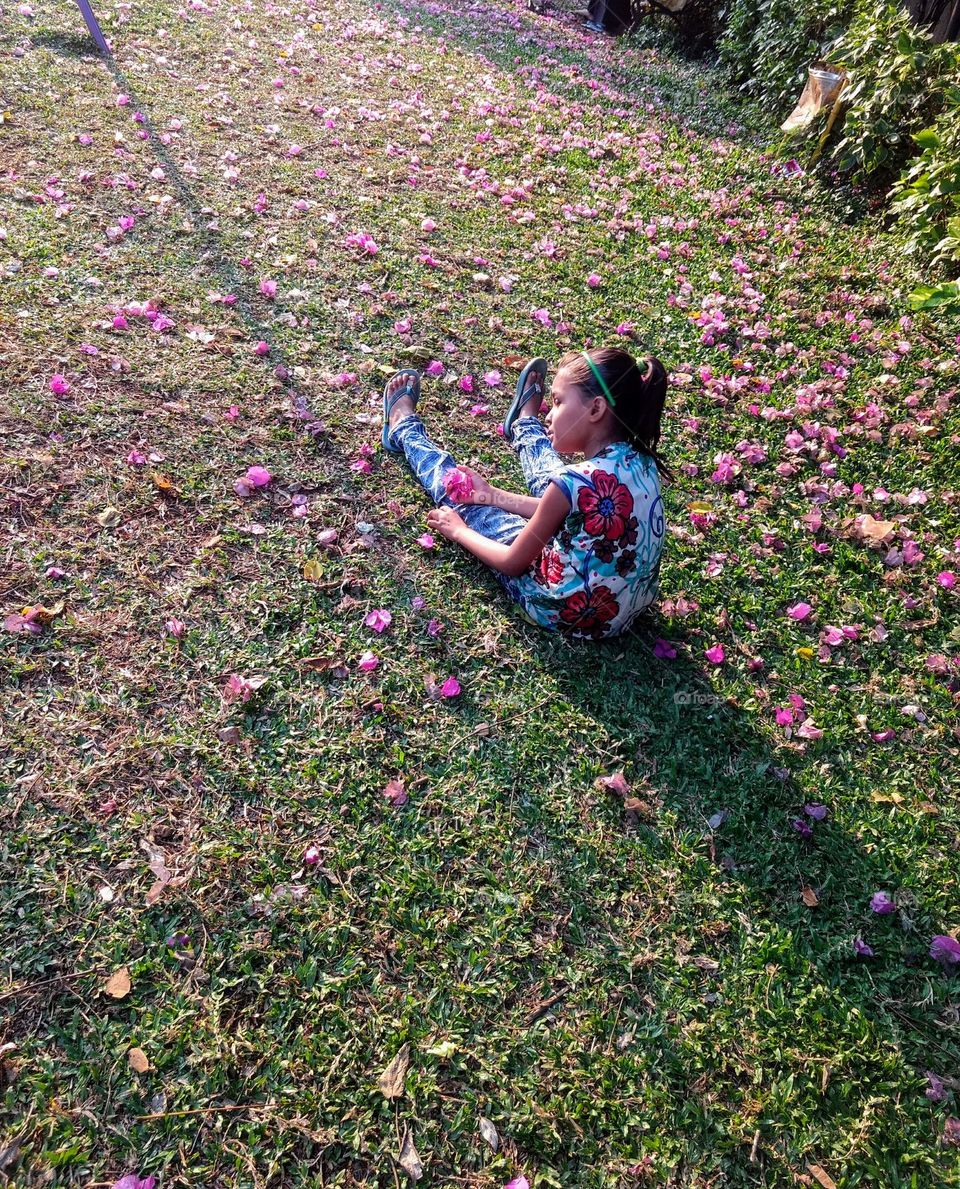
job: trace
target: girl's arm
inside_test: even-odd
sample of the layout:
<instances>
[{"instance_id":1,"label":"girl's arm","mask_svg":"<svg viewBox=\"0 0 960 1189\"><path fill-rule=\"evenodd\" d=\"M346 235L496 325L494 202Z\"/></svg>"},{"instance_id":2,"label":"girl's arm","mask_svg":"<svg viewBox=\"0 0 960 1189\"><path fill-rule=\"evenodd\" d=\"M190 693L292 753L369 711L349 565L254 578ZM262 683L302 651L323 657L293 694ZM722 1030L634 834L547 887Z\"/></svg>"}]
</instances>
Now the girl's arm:
<instances>
[{"instance_id":1,"label":"girl's arm","mask_svg":"<svg viewBox=\"0 0 960 1189\"><path fill-rule=\"evenodd\" d=\"M517 538L509 545L496 542L469 528L454 510L445 506L434 509L428 514L427 523L432 530L461 545L490 567L510 576L519 576L525 572L559 530L570 511L570 504L563 492L556 484L550 484L542 498L535 501L537 508Z\"/></svg>"}]
</instances>

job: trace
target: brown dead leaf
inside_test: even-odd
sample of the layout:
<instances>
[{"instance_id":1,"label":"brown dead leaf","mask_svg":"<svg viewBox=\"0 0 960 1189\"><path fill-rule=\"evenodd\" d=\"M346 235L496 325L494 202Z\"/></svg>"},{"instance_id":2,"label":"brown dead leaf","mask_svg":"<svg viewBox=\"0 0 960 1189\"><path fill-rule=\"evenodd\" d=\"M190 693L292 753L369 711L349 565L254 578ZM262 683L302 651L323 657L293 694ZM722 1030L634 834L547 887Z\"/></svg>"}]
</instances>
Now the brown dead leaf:
<instances>
[{"instance_id":1,"label":"brown dead leaf","mask_svg":"<svg viewBox=\"0 0 960 1189\"><path fill-rule=\"evenodd\" d=\"M306 657L301 659L300 664L305 668L312 671L323 671L337 668L344 665L343 657L317 655L316 656Z\"/></svg>"},{"instance_id":2,"label":"brown dead leaf","mask_svg":"<svg viewBox=\"0 0 960 1189\"><path fill-rule=\"evenodd\" d=\"M127 1058L131 1069L138 1073L145 1073L151 1068L149 1060L144 1051L138 1047L133 1047L128 1051Z\"/></svg>"},{"instance_id":3,"label":"brown dead leaf","mask_svg":"<svg viewBox=\"0 0 960 1189\"><path fill-rule=\"evenodd\" d=\"M830 1175L819 1165L815 1163L808 1162L806 1166L809 1172L824 1189L837 1189L836 1183Z\"/></svg>"},{"instance_id":4,"label":"brown dead leaf","mask_svg":"<svg viewBox=\"0 0 960 1189\"><path fill-rule=\"evenodd\" d=\"M819 904L819 899L815 891L810 886L804 886L801 893L804 904L811 908L816 908Z\"/></svg>"},{"instance_id":5,"label":"brown dead leaf","mask_svg":"<svg viewBox=\"0 0 960 1189\"><path fill-rule=\"evenodd\" d=\"M168 477L157 471L151 471L150 478L154 485L163 495L174 497L178 495L178 490L172 481Z\"/></svg>"},{"instance_id":6,"label":"brown dead leaf","mask_svg":"<svg viewBox=\"0 0 960 1189\"><path fill-rule=\"evenodd\" d=\"M410 1045L406 1042L381 1075L378 1084L381 1091L386 1098L390 1099L402 1097L405 1089L405 1079L410 1063Z\"/></svg>"},{"instance_id":7,"label":"brown dead leaf","mask_svg":"<svg viewBox=\"0 0 960 1189\"><path fill-rule=\"evenodd\" d=\"M235 726L231 726L220 729L217 733L218 738L223 742L229 745L238 745L241 741L241 734L239 729Z\"/></svg>"},{"instance_id":8,"label":"brown dead leaf","mask_svg":"<svg viewBox=\"0 0 960 1189\"><path fill-rule=\"evenodd\" d=\"M407 1128L405 1132L398 1161L413 1181L419 1181L423 1176L423 1166L414 1144L412 1128Z\"/></svg>"},{"instance_id":9,"label":"brown dead leaf","mask_svg":"<svg viewBox=\"0 0 960 1189\"><path fill-rule=\"evenodd\" d=\"M628 796L624 800L624 809L645 818L652 818L655 814L655 809L650 803L641 798Z\"/></svg>"},{"instance_id":10,"label":"brown dead leaf","mask_svg":"<svg viewBox=\"0 0 960 1189\"><path fill-rule=\"evenodd\" d=\"M104 985L104 992L115 999L123 999L129 994L132 986L129 970L126 966L122 966L111 975Z\"/></svg>"},{"instance_id":11,"label":"brown dead leaf","mask_svg":"<svg viewBox=\"0 0 960 1189\"><path fill-rule=\"evenodd\" d=\"M862 540L873 545L881 545L898 527L896 522L876 519L869 513L855 519L854 526L855 534Z\"/></svg>"}]
</instances>

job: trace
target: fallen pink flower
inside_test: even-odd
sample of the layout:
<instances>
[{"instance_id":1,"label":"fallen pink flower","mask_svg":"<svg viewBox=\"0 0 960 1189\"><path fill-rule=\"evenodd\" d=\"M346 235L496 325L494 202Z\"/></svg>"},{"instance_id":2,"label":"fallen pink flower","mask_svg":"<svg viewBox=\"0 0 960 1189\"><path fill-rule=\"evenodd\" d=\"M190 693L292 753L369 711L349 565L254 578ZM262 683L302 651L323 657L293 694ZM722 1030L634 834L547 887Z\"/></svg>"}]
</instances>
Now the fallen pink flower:
<instances>
[{"instance_id":1,"label":"fallen pink flower","mask_svg":"<svg viewBox=\"0 0 960 1189\"><path fill-rule=\"evenodd\" d=\"M725 652L722 644L717 644L705 650L705 656L712 664L719 665L723 663L725 659Z\"/></svg>"},{"instance_id":2,"label":"fallen pink flower","mask_svg":"<svg viewBox=\"0 0 960 1189\"><path fill-rule=\"evenodd\" d=\"M950 935L935 935L932 940L929 951L930 956L936 960L942 962L945 966L960 963L960 943Z\"/></svg>"},{"instance_id":3,"label":"fallen pink flower","mask_svg":"<svg viewBox=\"0 0 960 1189\"><path fill-rule=\"evenodd\" d=\"M135 449L131 449L127 456L126 461L130 466L142 466L146 464L148 458L140 451Z\"/></svg>"},{"instance_id":4,"label":"fallen pink flower","mask_svg":"<svg viewBox=\"0 0 960 1189\"><path fill-rule=\"evenodd\" d=\"M442 630L442 624L437 619L433 618L428 621L426 629L428 635L432 638L436 638Z\"/></svg>"},{"instance_id":5,"label":"fallen pink flower","mask_svg":"<svg viewBox=\"0 0 960 1189\"><path fill-rule=\"evenodd\" d=\"M276 295L278 287L276 280L265 278L259 282L259 292L268 298L273 299Z\"/></svg>"},{"instance_id":6,"label":"fallen pink flower","mask_svg":"<svg viewBox=\"0 0 960 1189\"><path fill-rule=\"evenodd\" d=\"M254 488L262 488L268 486L272 480L272 475L266 468L257 465L249 468L246 474L246 479Z\"/></svg>"},{"instance_id":7,"label":"fallen pink flower","mask_svg":"<svg viewBox=\"0 0 960 1189\"><path fill-rule=\"evenodd\" d=\"M111 1189L155 1189L156 1183L156 1178L152 1176L142 1178L137 1174L127 1174L114 1183Z\"/></svg>"},{"instance_id":8,"label":"fallen pink flower","mask_svg":"<svg viewBox=\"0 0 960 1189\"><path fill-rule=\"evenodd\" d=\"M329 547L336 543L338 539L338 530L334 529L325 529L318 533L316 537L317 543L323 547Z\"/></svg>"},{"instance_id":9,"label":"fallen pink flower","mask_svg":"<svg viewBox=\"0 0 960 1189\"><path fill-rule=\"evenodd\" d=\"M253 353L259 356L265 356L270 353L270 345L265 341L261 340L256 343L253 348Z\"/></svg>"},{"instance_id":10,"label":"fallen pink flower","mask_svg":"<svg viewBox=\"0 0 960 1189\"><path fill-rule=\"evenodd\" d=\"M801 622L810 616L812 609L811 605L805 602L800 602L787 609L786 613L788 617Z\"/></svg>"},{"instance_id":11,"label":"fallen pink flower","mask_svg":"<svg viewBox=\"0 0 960 1189\"><path fill-rule=\"evenodd\" d=\"M304 855L304 861L306 865L311 866L319 862L321 855L319 848L314 845L311 845L306 848Z\"/></svg>"},{"instance_id":12,"label":"fallen pink flower","mask_svg":"<svg viewBox=\"0 0 960 1189\"><path fill-rule=\"evenodd\" d=\"M248 498L254 493L254 486L245 478L241 477L234 481L233 488L237 496L241 498Z\"/></svg>"},{"instance_id":13,"label":"fallen pink flower","mask_svg":"<svg viewBox=\"0 0 960 1189\"><path fill-rule=\"evenodd\" d=\"M382 791L384 797L395 807L399 807L403 805L408 801L409 797L405 789L403 780L391 780Z\"/></svg>"},{"instance_id":14,"label":"fallen pink flower","mask_svg":"<svg viewBox=\"0 0 960 1189\"><path fill-rule=\"evenodd\" d=\"M529 1182L527 1178L522 1174L507 1183L504 1187L504 1189L530 1189Z\"/></svg>"},{"instance_id":15,"label":"fallen pink flower","mask_svg":"<svg viewBox=\"0 0 960 1189\"><path fill-rule=\"evenodd\" d=\"M267 676L255 676L248 679L235 673L229 675L222 691L223 700L228 703L239 701L246 702L260 688L267 682Z\"/></svg>"},{"instance_id":16,"label":"fallen pink flower","mask_svg":"<svg viewBox=\"0 0 960 1189\"><path fill-rule=\"evenodd\" d=\"M676 648L668 641L659 637L655 642L653 650L653 654L660 659L673 659L677 656Z\"/></svg>"},{"instance_id":17,"label":"fallen pink flower","mask_svg":"<svg viewBox=\"0 0 960 1189\"><path fill-rule=\"evenodd\" d=\"M363 622L367 626L379 634L383 633L392 621L392 615L387 609L375 609L368 613Z\"/></svg>"},{"instance_id":18,"label":"fallen pink flower","mask_svg":"<svg viewBox=\"0 0 960 1189\"><path fill-rule=\"evenodd\" d=\"M446 698L452 698L457 696L462 692L462 688L456 677L450 676L444 682L440 689L441 695Z\"/></svg>"},{"instance_id":19,"label":"fallen pink flower","mask_svg":"<svg viewBox=\"0 0 960 1189\"><path fill-rule=\"evenodd\" d=\"M54 565L50 565L45 572L45 576L49 579L59 579L67 576L66 571Z\"/></svg>"},{"instance_id":20,"label":"fallen pink flower","mask_svg":"<svg viewBox=\"0 0 960 1189\"><path fill-rule=\"evenodd\" d=\"M428 217L423 220L421 224L421 230L427 233L429 233L435 230L437 226L436 222L431 218Z\"/></svg>"},{"instance_id":21,"label":"fallen pink flower","mask_svg":"<svg viewBox=\"0 0 960 1189\"><path fill-rule=\"evenodd\" d=\"M425 533L417 538L417 543L425 550L432 550L435 546L435 539L431 533Z\"/></svg>"},{"instance_id":22,"label":"fallen pink flower","mask_svg":"<svg viewBox=\"0 0 960 1189\"><path fill-rule=\"evenodd\" d=\"M363 671L370 672L376 669L380 662L376 654L369 650L362 653L358 662L358 667Z\"/></svg>"},{"instance_id":23,"label":"fallen pink flower","mask_svg":"<svg viewBox=\"0 0 960 1189\"><path fill-rule=\"evenodd\" d=\"M889 915L895 912L897 907L894 901L890 899L886 893L881 891L876 893L871 897L870 904L871 911L879 915Z\"/></svg>"},{"instance_id":24,"label":"fallen pink flower","mask_svg":"<svg viewBox=\"0 0 960 1189\"><path fill-rule=\"evenodd\" d=\"M186 627L184 622L175 617L171 617L165 623L165 629L168 634L175 639L181 639L185 633Z\"/></svg>"},{"instance_id":25,"label":"fallen pink flower","mask_svg":"<svg viewBox=\"0 0 960 1189\"><path fill-rule=\"evenodd\" d=\"M52 376L49 381L49 389L54 395L61 396L67 394L71 390L71 386L66 377L58 373Z\"/></svg>"},{"instance_id":26,"label":"fallen pink flower","mask_svg":"<svg viewBox=\"0 0 960 1189\"><path fill-rule=\"evenodd\" d=\"M956 584L956 574L952 571L942 571L937 576L937 581L939 585L946 589L953 589Z\"/></svg>"},{"instance_id":27,"label":"fallen pink flower","mask_svg":"<svg viewBox=\"0 0 960 1189\"><path fill-rule=\"evenodd\" d=\"M586 277L586 283L589 287L594 288L598 287L601 283L602 279L599 274L592 272Z\"/></svg>"},{"instance_id":28,"label":"fallen pink flower","mask_svg":"<svg viewBox=\"0 0 960 1189\"><path fill-rule=\"evenodd\" d=\"M353 461L350 465L349 469L357 473L368 474L372 473L372 465L366 458L360 458Z\"/></svg>"}]
</instances>

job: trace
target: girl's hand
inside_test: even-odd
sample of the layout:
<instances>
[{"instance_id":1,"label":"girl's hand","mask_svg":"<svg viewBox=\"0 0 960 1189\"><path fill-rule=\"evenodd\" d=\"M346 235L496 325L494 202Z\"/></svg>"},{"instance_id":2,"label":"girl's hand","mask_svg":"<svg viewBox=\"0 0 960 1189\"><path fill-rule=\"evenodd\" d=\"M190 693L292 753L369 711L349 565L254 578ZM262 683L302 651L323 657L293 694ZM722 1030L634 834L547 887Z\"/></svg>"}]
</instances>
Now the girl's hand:
<instances>
[{"instance_id":1,"label":"girl's hand","mask_svg":"<svg viewBox=\"0 0 960 1189\"><path fill-rule=\"evenodd\" d=\"M438 533L447 540L457 541L457 536L466 526L463 520L453 509L443 506L434 509L427 514L427 525L431 530Z\"/></svg>"},{"instance_id":2,"label":"girl's hand","mask_svg":"<svg viewBox=\"0 0 960 1189\"><path fill-rule=\"evenodd\" d=\"M469 504L475 504L491 506L494 502L494 494L495 490L489 482L481 475L470 467L462 466L459 469L469 475L473 485L471 493L461 502Z\"/></svg>"}]
</instances>

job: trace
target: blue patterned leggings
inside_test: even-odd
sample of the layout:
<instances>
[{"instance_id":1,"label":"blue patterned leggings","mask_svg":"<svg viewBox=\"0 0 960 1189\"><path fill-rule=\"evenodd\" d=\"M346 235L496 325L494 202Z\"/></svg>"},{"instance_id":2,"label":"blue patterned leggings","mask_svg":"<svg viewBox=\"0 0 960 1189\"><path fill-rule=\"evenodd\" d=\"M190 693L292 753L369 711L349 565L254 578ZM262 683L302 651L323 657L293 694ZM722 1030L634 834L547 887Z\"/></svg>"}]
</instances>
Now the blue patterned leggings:
<instances>
[{"instance_id":1,"label":"blue patterned leggings","mask_svg":"<svg viewBox=\"0 0 960 1189\"><path fill-rule=\"evenodd\" d=\"M456 503L447 496L443 482L444 474L458 465L452 455L435 445L428 437L422 420L414 413L397 423L390 435L391 445L400 447L418 480L437 505L453 507L469 527L488 538L506 544L514 541L528 521L524 518L499 508L486 505ZM564 462L553 449L540 421L535 416L517 419L512 430L512 444L517 454L530 494L541 497L550 479L564 468Z\"/></svg>"}]
</instances>

